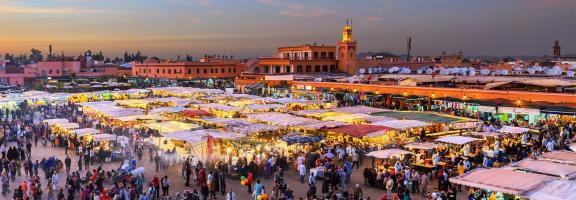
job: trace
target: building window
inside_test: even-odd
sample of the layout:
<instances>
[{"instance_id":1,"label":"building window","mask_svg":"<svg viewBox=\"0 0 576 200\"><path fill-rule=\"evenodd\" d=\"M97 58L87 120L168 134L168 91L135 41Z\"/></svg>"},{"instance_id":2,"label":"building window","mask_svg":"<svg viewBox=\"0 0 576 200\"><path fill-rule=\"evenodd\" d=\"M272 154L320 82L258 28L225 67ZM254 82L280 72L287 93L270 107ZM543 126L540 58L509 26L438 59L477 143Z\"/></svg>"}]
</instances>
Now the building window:
<instances>
[{"instance_id":1,"label":"building window","mask_svg":"<svg viewBox=\"0 0 576 200\"><path fill-rule=\"evenodd\" d=\"M315 72L320 72L321 68L320 65L315 65Z\"/></svg>"},{"instance_id":2,"label":"building window","mask_svg":"<svg viewBox=\"0 0 576 200\"><path fill-rule=\"evenodd\" d=\"M200 69L197 69L196 72L198 74L200 74Z\"/></svg>"},{"instance_id":3,"label":"building window","mask_svg":"<svg viewBox=\"0 0 576 200\"><path fill-rule=\"evenodd\" d=\"M328 72L328 66L327 65L323 65L322 68L323 73L324 72Z\"/></svg>"},{"instance_id":4,"label":"building window","mask_svg":"<svg viewBox=\"0 0 576 200\"><path fill-rule=\"evenodd\" d=\"M309 59L309 52L304 52L304 59L307 60Z\"/></svg>"},{"instance_id":5,"label":"building window","mask_svg":"<svg viewBox=\"0 0 576 200\"><path fill-rule=\"evenodd\" d=\"M228 68L228 73L231 73L232 72L232 68Z\"/></svg>"},{"instance_id":6,"label":"building window","mask_svg":"<svg viewBox=\"0 0 576 200\"><path fill-rule=\"evenodd\" d=\"M298 65L296 71L298 73L302 73L302 65Z\"/></svg>"},{"instance_id":7,"label":"building window","mask_svg":"<svg viewBox=\"0 0 576 200\"><path fill-rule=\"evenodd\" d=\"M286 68L286 73L291 73L291 66L286 66L286 67L285 70Z\"/></svg>"},{"instance_id":8,"label":"building window","mask_svg":"<svg viewBox=\"0 0 576 200\"><path fill-rule=\"evenodd\" d=\"M318 59L318 52L313 52L313 59Z\"/></svg>"},{"instance_id":9,"label":"building window","mask_svg":"<svg viewBox=\"0 0 576 200\"><path fill-rule=\"evenodd\" d=\"M56 74L59 74L60 72L60 70L56 70Z\"/></svg>"},{"instance_id":10,"label":"building window","mask_svg":"<svg viewBox=\"0 0 576 200\"><path fill-rule=\"evenodd\" d=\"M165 74L165 69L162 69L162 74Z\"/></svg>"},{"instance_id":11,"label":"building window","mask_svg":"<svg viewBox=\"0 0 576 200\"><path fill-rule=\"evenodd\" d=\"M233 68L233 73L236 73L236 68Z\"/></svg>"},{"instance_id":12,"label":"building window","mask_svg":"<svg viewBox=\"0 0 576 200\"><path fill-rule=\"evenodd\" d=\"M312 71L311 65L306 65L306 72L308 72L308 73Z\"/></svg>"},{"instance_id":13,"label":"building window","mask_svg":"<svg viewBox=\"0 0 576 200\"><path fill-rule=\"evenodd\" d=\"M260 70L259 67L255 67L254 69L254 73L258 74L259 72L260 74Z\"/></svg>"},{"instance_id":14,"label":"building window","mask_svg":"<svg viewBox=\"0 0 576 200\"><path fill-rule=\"evenodd\" d=\"M321 52L321 59L326 59L326 52Z\"/></svg>"},{"instance_id":15,"label":"building window","mask_svg":"<svg viewBox=\"0 0 576 200\"><path fill-rule=\"evenodd\" d=\"M328 57L330 59L334 59L334 52L329 52Z\"/></svg>"},{"instance_id":16,"label":"building window","mask_svg":"<svg viewBox=\"0 0 576 200\"><path fill-rule=\"evenodd\" d=\"M336 71L336 66L334 65L330 65L330 71L332 72Z\"/></svg>"},{"instance_id":17,"label":"building window","mask_svg":"<svg viewBox=\"0 0 576 200\"><path fill-rule=\"evenodd\" d=\"M225 73L225 68L221 68L221 73Z\"/></svg>"},{"instance_id":18,"label":"building window","mask_svg":"<svg viewBox=\"0 0 576 200\"><path fill-rule=\"evenodd\" d=\"M208 73L207 72L207 69L205 67L204 69L204 74Z\"/></svg>"},{"instance_id":19,"label":"building window","mask_svg":"<svg viewBox=\"0 0 576 200\"><path fill-rule=\"evenodd\" d=\"M168 74L171 74L171 69L168 69Z\"/></svg>"},{"instance_id":20,"label":"building window","mask_svg":"<svg viewBox=\"0 0 576 200\"><path fill-rule=\"evenodd\" d=\"M275 73L281 73L281 67L279 66L275 66Z\"/></svg>"},{"instance_id":21,"label":"building window","mask_svg":"<svg viewBox=\"0 0 576 200\"><path fill-rule=\"evenodd\" d=\"M52 70L50 68L49 73L50 74L52 74Z\"/></svg>"},{"instance_id":22,"label":"building window","mask_svg":"<svg viewBox=\"0 0 576 200\"><path fill-rule=\"evenodd\" d=\"M212 67L210 70L211 75L213 72L214 74L214 69Z\"/></svg>"},{"instance_id":23,"label":"building window","mask_svg":"<svg viewBox=\"0 0 576 200\"><path fill-rule=\"evenodd\" d=\"M192 72L191 71L193 70L189 69L187 70L187 74L191 74Z\"/></svg>"},{"instance_id":24,"label":"building window","mask_svg":"<svg viewBox=\"0 0 576 200\"><path fill-rule=\"evenodd\" d=\"M270 66L266 65L264 67L264 73L271 73L269 71L269 67Z\"/></svg>"}]
</instances>

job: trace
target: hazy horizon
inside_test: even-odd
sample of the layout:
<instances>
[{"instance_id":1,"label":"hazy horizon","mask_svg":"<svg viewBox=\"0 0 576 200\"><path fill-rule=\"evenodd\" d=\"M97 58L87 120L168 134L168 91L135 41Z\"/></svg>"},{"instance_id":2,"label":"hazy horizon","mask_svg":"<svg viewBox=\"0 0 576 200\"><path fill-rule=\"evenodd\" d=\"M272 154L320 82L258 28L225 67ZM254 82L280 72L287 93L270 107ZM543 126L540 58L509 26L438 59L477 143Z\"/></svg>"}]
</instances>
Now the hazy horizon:
<instances>
[{"instance_id":1,"label":"hazy horizon","mask_svg":"<svg viewBox=\"0 0 576 200\"><path fill-rule=\"evenodd\" d=\"M15 54L29 53L30 48L39 48L44 54L48 53L48 45L52 44L55 54L78 55L89 49L95 52L101 51L108 57L121 56L125 51L134 52L138 50L147 55L168 58L189 54L198 57L205 54L223 54L244 57L272 56L278 46L289 46L311 43L335 45L340 38L341 29L347 18L353 18L353 38L358 41L359 52L374 52L385 51L397 54L406 54L406 37L412 37L413 55L439 55L444 51L451 54L462 50L466 56L486 55L490 56L551 55L554 40L559 40L563 54L576 53L576 0L494 0L472 1L444 0L361 0L357 1L337 0L318 0L314 1L296 0L115 0L0 0L0 25L4 28L0 33L0 54L10 53Z\"/></svg>"}]
</instances>

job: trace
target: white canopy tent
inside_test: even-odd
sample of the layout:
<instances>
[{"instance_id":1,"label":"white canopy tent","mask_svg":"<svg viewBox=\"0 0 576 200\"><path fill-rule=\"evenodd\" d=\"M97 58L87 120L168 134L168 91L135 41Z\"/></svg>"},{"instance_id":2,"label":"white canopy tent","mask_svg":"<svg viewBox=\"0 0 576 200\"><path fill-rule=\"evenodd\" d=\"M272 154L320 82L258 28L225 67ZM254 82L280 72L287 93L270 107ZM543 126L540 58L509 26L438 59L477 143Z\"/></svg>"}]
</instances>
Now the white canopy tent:
<instances>
[{"instance_id":1,"label":"white canopy tent","mask_svg":"<svg viewBox=\"0 0 576 200\"><path fill-rule=\"evenodd\" d=\"M77 129L73 131L76 136L80 137L86 135L91 135L95 134L100 133L100 131L96 129L92 128L84 128L80 129Z\"/></svg>"},{"instance_id":2,"label":"white canopy tent","mask_svg":"<svg viewBox=\"0 0 576 200\"><path fill-rule=\"evenodd\" d=\"M428 127L430 124L420 121L416 120L386 120L384 121L379 121L371 123L373 125L378 125L396 129L400 130L404 130L414 128Z\"/></svg>"},{"instance_id":3,"label":"white canopy tent","mask_svg":"<svg viewBox=\"0 0 576 200\"><path fill-rule=\"evenodd\" d=\"M69 123L69 120L67 119L47 119L42 122L46 123L51 126L60 124Z\"/></svg>"},{"instance_id":4,"label":"white canopy tent","mask_svg":"<svg viewBox=\"0 0 576 200\"><path fill-rule=\"evenodd\" d=\"M536 188L544 183L555 179L554 177L538 174L515 171L510 169L496 168L486 169L480 168L459 176L450 178L450 182L453 183L472 187L479 188L516 195L522 195L530 190Z\"/></svg>"},{"instance_id":5,"label":"white canopy tent","mask_svg":"<svg viewBox=\"0 0 576 200\"><path fill-rule=\"evenodd\" d=\"M434 149L441 146L441 145L435 143L425 142L420 142L418 143L412 143L404 145L405 148L413 149L428 150Z\"/></svg>"},{"instance_id":6,"label":"white canopy tent","mask_svg":"<svg viewBox=\"0 0 576 200\"><path fill-rule=\"evenodd\" d=\"M507 126L503 126L502 128L497 131L503 133L515 134L519 134L524 133L530 131L530 129L528 128L519 127Z\"/></svg>"},{"instance_id":7,"label":"white canopy tent","mask_svg":"<svg viewBox=\"0 0 576 200\"><path fill-rule=\"evenodd\" d=\"M57 125L65 129L77 129L79 128L79 124L75 123L62 123L64 124L59 124Z\"/></svg>"},{"instance_id":8,"label":"white canopy tent","mask_svg":"<svg viewBox=\"0 0 576 200\"><path fill-rule=\"evenodd\" d=\"M548 182L541 186L535 189L529 191L525 196L532 200L572 200L576 199L576 181L572 180L556 180L554 181Z\"/></svg>"},{"instance_id":9,"label":"white canopy tent","mask_svg":"<svg viewBox=\"0 0 576 200\"><path fill-rule=\"evenodd\" d=\"M348 123L337 121L323 121L321 122L309 124L299 125L298 127L304 128L307 129L315 129L313 130L319 129L324 127L328 128L332 128L345 125L349 125Z\"/></svg>"},{"instance_id":10,"label":"white canopy tent","mask_svg":"<svg viewBox=\"0 0 576 200\"><path fill-rule=\"evenodd\" d=\"M569 164L576 165L576 152L564 151L554 151L546 153L545 153L539 156L538 159L541 160L546 160L560 163L564 163Z\"/></svg>"},{"instance_id":11,"label":"white canopy tent","mask_svg":"<svg viewBox=\"0 0 576 200\"><path fill-rule=\"evenodd\" d=\"M248 120L249 119L256 120L266 122L274 125L287 126L292 126L308 124L316 123L320 122L320 121L312 119L294 116L289 114L272 112L266 112L268 113L251 114L247 115Z\"/></svg>"},{"instance_id":12,"label":"white canopy tent","mask_svg":"<svg viewBox=\"0 0 576 200\"><path fill-rule=\"evenodd\" d=\"M161 107L149 111L148 113L151 114L169 113L173 113L182 111L187 109L183 107Z\"/></svg>"},{"instance_id":13,"label":"white canopy tent","mask_svg":"<svg viewBox=\"0 0 576 200\"><path fill-rule=\"evenodd\" d=\"M371 156L377 158L383 159L401 155L411 154L411 152L405 150L397 149L387 149L383 150L373 151L367 154L367 156Z\"/></svg>"},{"instance_id":14,"label":"white canopy tent","mask_svg":"<svg viewBox=\"0 0 576 200\"><path fill-rule=\"evenodd\" d=\"M493 132L472 132L471 135L476 136L481 136L494 137L498 137L503 135L503 133Z\"/></svg>"},{"instance_id":15,"label":"white canopy tent","mask_svg":"<svg viewBox=\"0 0 576 200\"><path fill-rule=\"evenodd\" d=\"M151 129L156 130L163 134L174 132L189 130L191 129L198 128L199 126L195 124L181 122L175 121L165 121L163 122L151 123L142 125L144 126Z\"/></svg>"},{"instance_id":16,"label":"white canopy tent","mask_svg":"<svg viewBox=\"0 0 576 200\"><path fill-rule=\"evenodd\" d=\"M567 164L561 163L556 163L551 161L541 160L524 159L518 162L510 164L510 166L518 169L533 172L550 175L561 177L563 179L571 179L576 178L576 165Z\"/></svg>"},{"instance_id":17,"label":"white canopy tent","mask_svg":"<svg viewBox=\"0 0 576 200\"><path fill-rule=\"evenodd\" d=\"M476 138L461 136L445 136L435 140L435 141L445 143L461 145L472 142L482 140Z\"/></svg>"},{"instance_id":18,"label":"white canopy tent","mask_svg":"<svg viewBox=\"0 0 576 200\"><path fill-rule=\"evenodd\" d=\"M169 139L185 141L189 143L194 143L201 142L203 137L211 136L212 137L218 139L236 139L241 138L246 136L243 135L229 132L218 129L201 129L199 130L189 131L185 131L173 132L165 135L165 137Z\"/></svg>"}]
</instances>

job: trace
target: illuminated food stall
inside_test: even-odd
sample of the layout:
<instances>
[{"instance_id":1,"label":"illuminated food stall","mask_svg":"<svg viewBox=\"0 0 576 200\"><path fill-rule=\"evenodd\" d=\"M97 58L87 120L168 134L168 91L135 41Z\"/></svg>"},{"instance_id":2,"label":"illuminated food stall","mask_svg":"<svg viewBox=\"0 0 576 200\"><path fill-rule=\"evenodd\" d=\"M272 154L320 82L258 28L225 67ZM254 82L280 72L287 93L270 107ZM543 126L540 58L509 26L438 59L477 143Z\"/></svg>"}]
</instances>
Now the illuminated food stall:
<instances>
[{"instance_id":1,"label":"illuminated food stall","mask_svg":"<svg viewBox=\"0 0 576 200\"><path fill-rule=\"evenodd\" d=\"M248 119L267 123L270 125L274 125L286 127L291 127L300 125L316 123L320 122L320 121L312 119L295 116L290 114L282 113L270 112L266 112L268 113L248 114L247 117Z\"/></svg>"},{"instance_id":2,"label":"illuminated food stall","mask_svg":"<svg viewBox=\"0 0 576 200\"><path fill-rule=\"evenodd\" d=\"M396 161L400 161L402 160L404 155L411 154L411 152L409 151L404 150L400 149L383 149L385 150L381 150L373 151L368 153L367 156L373 157L378 159L378 162L375 163L376 166L372 166L378 171L383 170L385 170L384 161L382 160L389 160L388 164L389 163L393 163L392 164L396 163ZM389 169L387 170L394 171L394 165L390 165Z\"/></svg>"},{"instance_id":3,"label":"illuminated food stall","mask_svg":"<svg viewBox=\"0 0 576 200\"><path fill-rule=\"evenodd\" d=\"M389 144L395 142L396 134L394 129L382 126L362 124L354 124L350 125L346 125L333 128L325 128L321 131L325 131L327 135L326 139L335 141L344 142L350 142L367 143L384 145L385 144Z\"/></svg>"},{"instance_id":4,"label":"illuminated food stall","mask_svg":"<svg viewBox=\"0 0 576 200\"><path fill-rule=\"evenodd\" d=\"M413 153L415 157L414 161L412 164L413 169L414 169L421 172L430 172L436 168L434 167L432 159L433 155L433 151L442 146L442 145L434 143L426 142L417 142L415 143L411 143L404 145L404 148L408 149L413 152ZM442 165L445 163L439 162L438 165Z\"/></svg>"},{"instance_id":5,"label":"illuminated food stall","mask_svg":"<svg viewBox=\"0 0 576 200\"><path fill-rule=\"evenodd\" d=\"M193 157L194 161L199 161L206 162L207 158L219 160L222 159L234 149L228 141L246 137L241 134L233 133L218 129L199 129L201 130L185 131L174 132L164 135L163 142L153 143L159 145L160 150L166 151L175 149L180 158L189 157Z\"/></svg>"},{"instance_id":6,"label":"illuminated food stall","mask_svg":"<svg viewBox=\"0 0 576 200\"><path fill-rule=\"evenodd\" d=\"M160 134L162 135L173 132L184 131L199 128L199 126L195 124L187 123L176 121L163 121L165 122L160 122L144 124L141 126L143 126L156 131Z\"/></svg>"},{"instance_id":7,"label":"illuminated food stall","mask_svg":"<svg viewBox=\"0 0 576 200\"><path fill-rule=\"evenodd\" d=\"M207 104L195 104L191 106L194 108L204 110L218 117L233 118L238 116L240 112L241 108L239 107L230 106L219 104L214 103L211 103Z\"/></svg>"},{"instance_id":8,"label":"illuminated food stall","mask_svg":"<svg viewBox=\"0 0 576 200\"><path fill-rule=\"evenodd\" d=\"M540 174L522 172L510 169L496 168L487 169L483 168L478 168L480 169L473 170L463 175L450 178L450 182L461 185L480 189L472 194L476 197L486 196L490 199L504 200L505 199L525 199L530 191L542 186L547 182L552 181L555 179L554 177Z\"/></svg>"}]
</instances>

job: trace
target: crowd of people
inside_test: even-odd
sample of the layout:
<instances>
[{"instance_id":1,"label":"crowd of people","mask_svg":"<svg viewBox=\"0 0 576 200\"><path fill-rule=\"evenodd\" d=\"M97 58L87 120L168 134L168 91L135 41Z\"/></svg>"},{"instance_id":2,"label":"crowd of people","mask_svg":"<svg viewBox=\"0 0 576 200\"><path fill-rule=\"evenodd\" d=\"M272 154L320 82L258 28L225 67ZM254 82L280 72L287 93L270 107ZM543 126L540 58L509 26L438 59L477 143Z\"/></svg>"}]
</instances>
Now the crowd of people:
<instances>
[{"instance_id":1,"label":"crowd of people","mask_svg":"<svg viewBox=\"0 0 576 200\"><path fill-rule=\"evenodd\" d=\"M420 199L449 200L456 199L458 192L465 190L461 186L450 183L450 177L461 175L476 168L500 167L527 157L534 157L546 151L565 149L574 140L575 122L559 120L541 121L532 126L539 134L523 134L509 138L497 137L493 139L461 146L436 148L427 155L418 155L420 152L397 159L388 159L383 162L383 169L376 169L372 165L360 170L367 152L387 148L352 142L341 142L325 141L306 145L295 152L273 147L254 154L232 154L221 160L210 160L205 163L191 156L177 164L175 150L162 151L144 140L154 134L151 130L102 124L97 119L81 114L73 104L29 106L22 102L15 110L0 110L1 141L0 178L3 196L21 200L28 199L82 199L144 200L153 199L218 199L235 200L244 191L256 200L269 199L387 199ZM102 148L96 149L98 142L85 140L81 137L54 132L42 119L64 118L77 123L82 127L89 127L120 136L127 136L130 140L127 145L121 147L123 158L129 161L129 165L111 169L103 169L106 161ZM33 151L39 145L48 148L59 148L65 152L66 158L52 156L41 158L33 156ZM177 182L166 175L176 164L181 165L181 176L185 191L175 191L171 185ZM419 171L411 166L422 156L431 156L435 162L433 171ZM519 125L518 121L502 122L494 118L485 118L482 130L495 130L504 125ZM305 196L296 197L293 187L288 183L308 185ZM155 168L145 172L154 176L145 176L143 171L135 170L144 162L152 163ZM365 195L365 187L374 187L383 191L379 197ZM364 183L353 183L352 178L356 173L364 177ZM496 150L495 156L487 156L482 152L486 149ZM237 179L246 189L231 187ZM298 178L288 181L285 173L289 173ZM429 141L423 133L417 141ZM469 196L470 200L481 197ZM146 151L149 157L143 160Z\"/></svg>"}]
</instances>

